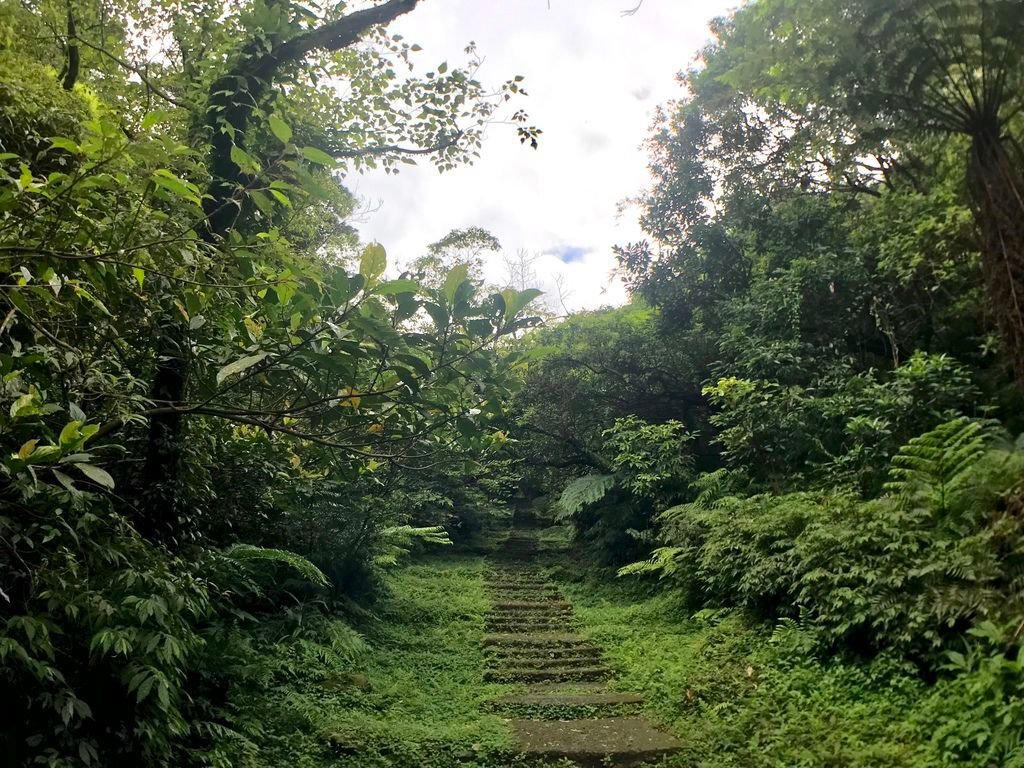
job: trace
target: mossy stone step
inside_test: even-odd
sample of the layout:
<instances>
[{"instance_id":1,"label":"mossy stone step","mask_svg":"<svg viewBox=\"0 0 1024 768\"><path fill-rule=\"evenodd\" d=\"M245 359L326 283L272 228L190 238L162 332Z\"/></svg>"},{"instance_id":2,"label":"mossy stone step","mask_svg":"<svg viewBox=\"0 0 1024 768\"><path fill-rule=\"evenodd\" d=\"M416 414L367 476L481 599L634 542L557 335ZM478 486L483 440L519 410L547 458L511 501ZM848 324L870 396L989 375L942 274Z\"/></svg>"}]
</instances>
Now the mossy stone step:
<instances>
[{"instance_id":1,"label":"mossy stone step","mask_svg":"<svg viewBox=\"0 0 1024 768\"><path fill-rule=\"evenodd\" d=\"M562 597L560 592L555 588L540 586L503 585L489 588L489 593L493 600L498 601L561 601Z\"/></svg>"},{"instance_id":2,"label":"mossy stone step","mask_svg":"<svg viewBox=\"0 0 1024 768\"><path fill-rule=\"evenodd\" d=\"M545 669L534 669L510 667L503 667L486 671L484 677L487 682L541 682L548 681L555 682L607 680L610 675L610 670L603 666L593 666L589 667L561 667Z\"/></svg>"},{"instance_id":3,"label":"mossy stone step","mask_svg":"<svg viewBox=\"0 0 1024 768\"><path fill-rule=\"evenodd\" d=\"M520 633L529 633L559 631L569 630L573 627L573 623L570 619L550 620L488 619L485 623L485 629L491 633L509 633L513 634Z\"/></svg>"},{"instance_id":4,"label":"mossy stone step","mask_svg":"<svg viewBox=\"0 0 1024 768\"><path fill-rule=\"evenodd\" d=\"M569 692L529 692L504 696L490 702L495 708L510 707L548 707L553 708L587 707L606 708L643 705L645 699L637 693L612 691L575 693Z\"/></svg>"},{"instance_id":5,"label":"mossy stone step","mask_svg":"<svg viewBox=\"0 0 1024 768\"><path fill-rule=\"evenodd\" d=\"M575 620L573 614L569 612L538 613L534 612L528 613L492 613L487 616L486 621L488 626L496 626L500 624L516 625L528 627L539 626L549 624L556 624L562 627L569 627L574 625Z\"/></svg>"},{"instance_id":6,"label":"mossy stone step","mask_svg":"<svg viewBox=\"0 0 1024 768\"><path fill-rule=\"evenodd\" d=\"M589 639L579 634L561 632L563 633L491 633L484 636L482 642L485 647L505 646L518 647L566 648L591 645Z\"/></svg>"},{"instance_id":7,"label":"mossy stone step","mask_svg":"<svg viewBox=\"0 0 1024 768\"><path fill-rule=\"evenodd\" d=\"M537 619L547 619L547 620L571 618L573 615L571 610L567 609L560 609L538 610L535 611L516 609L510 610L500 610L492 611L487 614L488 618L505 620L514 619L522 619L526 620Z\"/></svg>"},{"instance_id":8,"label":"mossy stone step","mask_svg":"<svg viewBox=\"0 0 1024 768\"><path fill-rule=\"evenodd\" d=\"M676 751L683 746L680 741L654 727L645 717L609 717L605 718L570 720L511 720L518 751L528 758L552 761L567 760L581 766L633 766L659 759Z\"/></svg>"},{"instance_id":9,"label":"mossy stone step","mask_svg":"<svg viewBox=\"0 0 1024 768\"><path fill-rule=\"evenodd\" d=\"M592 668L599 666L600 662L599 658L592 656L566 657L552 658L541 656L526 657L519 656L512 658L494 659L496 669L559 669Z\"/></svg>"},{"instance_id":10,"label":"mossy stone step","mask_svg":"<svg viewBox=\"0 0 1024 768\"><path fill-rule=\"evenodd\" d=\"M597 659L601 657L600 649L591 645L583 645L572 647L565 647L509 646L492 646L485 649L488 658L506 660L511 662L521 658L532 658L541 657L549 659L570 658L585 658Z\"/></svg>"},{"instance_id":11,"label":"mossy stone step","mask_svg":"<svg viewBox=\"0 0 1024 768\"><path fill-rule=\"evenodd\" d=\"M572 606L569 602L562 600L540 601L507 600L492 603L492 610L517 610L526 611L552 609L571 610Z\"/></svg>"}]
</instances>

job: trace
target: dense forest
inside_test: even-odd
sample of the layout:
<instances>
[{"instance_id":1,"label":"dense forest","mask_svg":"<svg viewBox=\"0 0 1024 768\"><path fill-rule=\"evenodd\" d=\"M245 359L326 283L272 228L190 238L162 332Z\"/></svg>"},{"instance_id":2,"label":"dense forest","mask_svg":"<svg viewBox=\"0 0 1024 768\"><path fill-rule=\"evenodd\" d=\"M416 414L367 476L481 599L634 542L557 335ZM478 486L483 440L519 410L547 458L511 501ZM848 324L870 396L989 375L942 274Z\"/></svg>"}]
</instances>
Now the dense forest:
<instances>
[{"instance_id":1,"label":"dense forest","mask_svg":"<svg viewBox=\"0 0 1024 768\"><path fill-rule=\"evenodd\" d=\"M557 318L522 281L488 285L480 261L502 245L481 228L454 229L411 263L390 264L384 244L362 242L351 222L359 204L346 183L358 170L427 162L449 172L477 157L485 130L504 129L525 154L544 137L524 111L522 77L483 84L472 45L462 66L426 61L420 47L388 31L418 0L346 4L0 0L0 685L4 765L420 766L513 764L501 719L479 707L496 689L480 677L484 554L516 514L543 520L541 542L573 552L546 562L623 677L685 743L670 766L1024 767L1024 287L1024 10L1018 0L753 0L712 25L713 38L680 80L680 99L662 106L645 146L653 184L635 197L647 239L614 248L629 304Z\"/></svg>"}]
</instances>

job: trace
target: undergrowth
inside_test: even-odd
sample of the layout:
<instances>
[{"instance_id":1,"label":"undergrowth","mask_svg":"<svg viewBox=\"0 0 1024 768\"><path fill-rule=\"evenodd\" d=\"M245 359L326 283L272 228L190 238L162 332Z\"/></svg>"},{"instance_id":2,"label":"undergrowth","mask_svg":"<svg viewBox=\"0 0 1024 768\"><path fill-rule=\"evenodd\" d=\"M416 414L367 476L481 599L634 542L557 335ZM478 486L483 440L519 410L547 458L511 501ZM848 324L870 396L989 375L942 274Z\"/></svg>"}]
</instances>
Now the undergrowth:
<instances>
[{"instance_id":1,"label":"undergrowth","mask_svg":"<svg viewBox=\"0 0 1024 768\"><path fill-rule=\"evenodd\" d=\"M798 621L784 620L775 627L751 619L742 610L705 610L693 615L680 591L645 592L642 586L564 572L557 573L590 635L603 647L608 663L617 671L615 686L644 694L649 713L682 739L685 747L667 765L690 768L929 768L941 766L1005 767L1022 765L1020 752L1005 744L985 754L987 744L994 742L989 723L1021 717L1021 698L1010 693L1005 712L984 714L979 708L993 699L983 691L1013 677L1020 662L1004 659L1002 667L985 668L985 653L975 653L978 664L959 654L955 660L961 668L931 684L910 664L885 655L864 659L819 656L820 642Z\"/></svg>"},{"instance_id":2,"label":"undergrowth","mask_svg":"<svg viewBox=\"0 0 1024 768\"><path fill-rule=\"evenodd\" d=\"M254 767L336 768L481 766L494 765L494 756L507 745L507 732L500 718L487 712L485 702L506 688L481 683L484 659L480 640L487 603L483 582L483 560L475 557L452 557L405 566L389 575L387 597L356 623L365 646L345 663L334 656L284 658L284 645L271 646L272 657L260 662L277 668L266 684L238 692L233 703L261 725L258 748L245 763Z\"/></svg>"}]
</instances>

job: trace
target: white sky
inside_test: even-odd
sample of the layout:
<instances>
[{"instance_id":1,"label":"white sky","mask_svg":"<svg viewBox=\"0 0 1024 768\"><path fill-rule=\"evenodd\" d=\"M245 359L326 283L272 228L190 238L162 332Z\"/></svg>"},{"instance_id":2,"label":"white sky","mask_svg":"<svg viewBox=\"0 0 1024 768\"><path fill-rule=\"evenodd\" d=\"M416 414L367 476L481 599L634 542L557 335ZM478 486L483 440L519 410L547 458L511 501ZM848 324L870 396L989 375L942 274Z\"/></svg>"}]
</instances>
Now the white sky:
<instances>
[{"instance_id":1,"label":"white sky","mask_svg":"<svg viewBox=\"0 0 1024 768\"><path fill-rule=\"evenodd\" d=\"M646 0L634 16L621 16L636 0L453 0L428 0L388 29L425 48L418 58L418 71L447 59L453 67L465 60L463 48L472 39L486 62L478 77L488 87L521 73L529 96L518 103L544 132L537 151L519 145L513 126L491 126L477 164L440 174L427 163L403 168L399 176L376 172L349 176L346 185L378 210L357 225L364 240L377 240L387 248L391 264L405 264L452 229L478 225L497 235L507 253L521 249L544 254L535 265L542 287L553 293L552 280L560 272L571 292L567 308L575 310L625 302L625 290L610 274L615 264L611 246L642 238L634 210L618 217L617 202L642 190L649 182L642 143L647 136L655 107L682 94L674 75L689 66L709 36L707 23L737 5L735 0ZM493 256L484 267L488 278L499 283L506 273L500 256Z\"/></svg>"}]
</instances>

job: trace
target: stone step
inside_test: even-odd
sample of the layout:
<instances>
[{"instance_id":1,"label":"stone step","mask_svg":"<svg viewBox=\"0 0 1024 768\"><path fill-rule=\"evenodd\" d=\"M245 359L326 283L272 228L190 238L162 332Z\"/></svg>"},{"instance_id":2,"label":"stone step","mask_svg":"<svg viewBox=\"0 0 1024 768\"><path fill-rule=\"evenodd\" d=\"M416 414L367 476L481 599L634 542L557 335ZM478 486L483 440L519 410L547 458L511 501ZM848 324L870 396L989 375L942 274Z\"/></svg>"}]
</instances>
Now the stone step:
<instances>
[{"instance_id":1,"label":"stone step","mask_svg":"<svg viewBox=\"0 0 1024 768\"><path fill-rule=\"evenodd\" d=\"M485 650L489 658L505 660L510 662L522 658L531 658L542 657L548 659L575 658L583 658L600 659L602 650L592 645L583 645L571 647L506 646L490 646Z\"/></svg>"},{"instance_id":2,"label":"stone step","mask_svg":"<svg viewBox=\"0 0 1024 768\"><path fill-rule=\"evenodd\" d=\"M486 620L485 627L486 631L490 633L529 634L541 632L567 631L573 627L573 623L568 620L535 620L531 621L511 620L502 620Z\"/></svg>"},{"instance_id":3,"label":"stone step","mask_svg":"<svg viewBox=\"0 0 1024 768\"><path fill-rule=\"evenodd\" d=\"M550 592L521 591L513 591L491 592L490 597L492 601L497 602L517 601L532 602L561 602L561 597L558 593Z\"/></svg>"},{"instance_id":4,"label":"stone step","mask_svg":"<svg viewBox=\"0 0 1024 768\"><path fill-rule=\"evenodd\" d=\"M592 668L601 666L599 657L589 656L551 658L542 656L525 657L519 656L512 658L493 659L493 665L498 669L569 669Z\"/></svg>"},{"instance_id":5,"label":"stone step","mask_svg":"<svg viewBox=\"0 0 1024 768\"><path fill-rule=\"evenodd\" d=\"M528 614L524 615L498 615L488 615L485 619L486 625L509 624L528 628L532 626L542 627L548 624L558 624L566 627L574 621L572 614L549 615Z\"/></svg>"},{"instance_id":6,"label":"stone step","mask_svg":"<svg viewBox=\"0 0 1024 768\"><path fill-rule=\"evenodd\" d=\"M534 709L546 714L544 710L551 710L554 715L558 716L568 712L586 710L591 716L624 711L632 711L644 704L644 698L637 693L612 691L575 692L570 689L565 691L536 692L530 689L526 693L509 695L492 700L489 704L492 709L499 712L521 710L525 708Z\"/></svg>"},{"instance_id":7,"label":"stone step","mask_svg":"<svg viewBox=\"0 0 1024 768\"><path fill-rule=\"evenodd\" d=\"M494 633L486 634L483 638L483 647L494 647L547 648L570 648L591 645L589 639L584 636L574 633L557 632L553 633Z\"/></svg>"},{"instance_id":8,"label":"stone step","mask_svg":"<svg viewBox=\"0 0 1024 768\"><path fill-rule=\"evenodd\" d=\"M499 611L495 612L489 612L486 616L486 620L513 621L529 622L532 621L543 621L564 620L571 619L573 614L568 611L544 612L528 612Z\"/></svg>"},{"instance_id":9,"label":"stone step","mask_svg":"<svg viewBox=\"0 0 1024 768\"><path fill-rule=\"evenodd\" d=\"M520 611L549 610L572 610L572 604L563 600L539 601L509 600L492 602L491 610L516 610Z\"/></svg>"},{"instance_id":10,"label":"stone step","mask_svg":"<svg viewBox=\"0 0 1024 768\"><path fill-rule=\"evenodd\" d=\"M511 721L518 752L530 759L550 761L567 760L581 766L633 766L663 758L682 747L682 743L672 736L659 730L644 717L610 717L606 718L569 720L515 720Z\"/></svg>"},{"instance_id":11,"label":"stone step","mask_svg":"<svg viewBox=\"0 0 1024 768\"><path fill-rule=\"evenodd\" d=\"M535 669L508 667L503 667L489 670L485 672L484 677L487 682L544 682L595 681L608 679L610 672L608 668L601 665L586 667L561 667L545 669Z\"/></svg>"}]
</instances>

